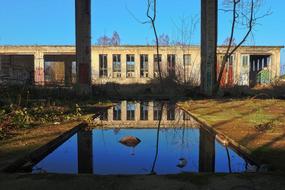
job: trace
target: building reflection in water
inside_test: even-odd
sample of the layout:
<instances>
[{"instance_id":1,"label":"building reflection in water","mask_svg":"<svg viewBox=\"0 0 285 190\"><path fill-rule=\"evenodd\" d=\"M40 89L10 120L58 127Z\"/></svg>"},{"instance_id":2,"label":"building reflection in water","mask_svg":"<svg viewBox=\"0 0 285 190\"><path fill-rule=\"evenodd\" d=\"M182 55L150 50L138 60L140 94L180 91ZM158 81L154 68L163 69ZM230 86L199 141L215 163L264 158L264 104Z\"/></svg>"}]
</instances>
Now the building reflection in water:
<instances>
[{"instance_id":1,"label":"building reflection in water","mask_svg":"<svg viewBox=\"0 0 285 190\"><path fill-rule=\"evenodd\" d=\"M93 142L92 131L90 130L80 130L77 135L78 159L78 173L93 173Z\"/></svg>"},{"instance_id":2,"label":"building reflection in water","mask_svg":"<svg viewBox=\"0 0 285 190\"><path fill-rule=\"evenodd\" d=\"M166 106L161 110L162 102L156 101L120 101L115 103L113 107L103 112L99 119L101 124L106 125L112 127L127 125L134 125L131 127L142 127L146 125L151 126L156 129L157 123L160 119L161 115L161 126L168 125L175 125L180 124L181 127L185 124L193 126L197 124L195 121L181 110L177 108L175 104L165 103Z\"/></svg>"},{"instance_id":3,"label":"building reflection in water","mask_svg":"<svg viewBox=\"0 0 285 190\"><path fill-rule=\"evenodd\" d=\"M148 174L151 172L159 174L165 174L185 172L241 172L246 171L254 166L249 165L247 161L241 157L230 148L226 148L215 140L215 136L201 128L196 128L192 118L172 104L166 102L164 105L160 102L146 101L141 102L129 101L116 102L116 105L110 109L104 111L101 116L94 120L103 124L103 128L96 128L92 130L84 130L80 131L58 148L33 167L33 172L77 173L112 174ZM140 138L141 142L136 148L136 155L130 157L129 149L119 144L119 140L126 136L132 136ZM160 131L160 133L157 126L161 126ZM132 128L125 129L127 126ZM143 128L138 130L134 128Z\"/></svg>"}]
</instances>

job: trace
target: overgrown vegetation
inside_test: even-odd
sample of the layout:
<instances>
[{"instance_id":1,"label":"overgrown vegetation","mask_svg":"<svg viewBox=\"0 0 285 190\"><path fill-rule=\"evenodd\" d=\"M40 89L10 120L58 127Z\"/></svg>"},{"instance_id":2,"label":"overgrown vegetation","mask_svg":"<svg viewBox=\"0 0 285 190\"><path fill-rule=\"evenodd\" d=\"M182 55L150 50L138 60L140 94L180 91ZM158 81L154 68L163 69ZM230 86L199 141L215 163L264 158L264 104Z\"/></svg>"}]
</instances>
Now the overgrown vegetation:
<instances>
[{"instance_id":1,"label":"overgrown vegetation","mask_svg":"<svg viewBox=\"0 0 285 190\"><path fill-rule=\"evenodd\" d=\"M51 123L56 124L67 121L72 120L77 120L82 116L80 107L76 103L76 105L72 107L52 106L35 105L28 107L24 107L12 104L11 105L0 108L0 139L6 137L11 129L20 128L27 128L43 124L47 124Z\"/></svg>"}]
</instances>

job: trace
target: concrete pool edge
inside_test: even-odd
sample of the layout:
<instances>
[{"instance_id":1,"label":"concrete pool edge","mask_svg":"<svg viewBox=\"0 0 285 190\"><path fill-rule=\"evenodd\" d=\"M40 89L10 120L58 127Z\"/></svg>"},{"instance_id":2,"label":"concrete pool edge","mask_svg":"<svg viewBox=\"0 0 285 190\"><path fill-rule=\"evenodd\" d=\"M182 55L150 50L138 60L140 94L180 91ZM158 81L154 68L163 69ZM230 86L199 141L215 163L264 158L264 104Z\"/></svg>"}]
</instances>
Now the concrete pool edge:
<instances>
[{"instance_id":1,"label":"concrete pool edge","mask_svg":"<svg viewBox=\"0 0 285 190\"><path fill-rule=\"evenodd\" d=\"M262 162L259 159L252 155L252 151L249 150L249 149L242 145L237 142L231 138L227 136L227 135L211 126L208 122L203 119L199 117L195 114L188 110L184 108L181 104L177 103L178 108L182 110L186 113L190 115L196 122L200 124L200 127L209 132L216 135L216 137L222 137L227 143L227 144L239 153L246 159L251 162L255 165L259 167L262 166Z\"/></svg>"},{"instance_id":2,"label":"concrete pool edge","mask_svg":"<svg viewBox=\"0 0 285 190\"><path fill-rule=\"evenodd\" d=\"M63 133L47 143L34 150L28 154L23 156L18 159L17 159L6 167L3 168L0 172L9 173L14 173L20 170L25 164L29 164L27 167L36 163L39 161L62 144L73 135L81 129L84 128L88 127L87 123L82 122L77 125L73 127L69 130Z\"/></svg>"}]
</instances>

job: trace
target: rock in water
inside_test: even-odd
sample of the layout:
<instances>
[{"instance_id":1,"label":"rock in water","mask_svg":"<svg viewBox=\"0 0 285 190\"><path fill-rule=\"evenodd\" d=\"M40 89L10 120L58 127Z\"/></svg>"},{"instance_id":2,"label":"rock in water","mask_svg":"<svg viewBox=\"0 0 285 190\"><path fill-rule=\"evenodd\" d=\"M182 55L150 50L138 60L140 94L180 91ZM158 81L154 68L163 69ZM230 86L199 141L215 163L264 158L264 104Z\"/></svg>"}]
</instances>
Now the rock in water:
<instances>
[{"instance_id":1,"label":"rock in water","mask_svg":"<svg viewBox=\"0 0 285 190\"><path fill-rule=\"evenodd\" d=\"M176 166L180 168L184 168L187 164L187 160L185 158L181 158L180 157L179 162Z\"/></svg>"},{"instance_id":2,"label":"rock in water","mask_svg":"<svg viewBox=\"0 0 285 190\"><path fill-rule=\"evenodd\" d=\"M124 145L130 147L134 147L138 145L141 141L139 138L131 136L126 136L122 138L122 140L121 138L119 142Z\"/></svg>"}]
</instances>

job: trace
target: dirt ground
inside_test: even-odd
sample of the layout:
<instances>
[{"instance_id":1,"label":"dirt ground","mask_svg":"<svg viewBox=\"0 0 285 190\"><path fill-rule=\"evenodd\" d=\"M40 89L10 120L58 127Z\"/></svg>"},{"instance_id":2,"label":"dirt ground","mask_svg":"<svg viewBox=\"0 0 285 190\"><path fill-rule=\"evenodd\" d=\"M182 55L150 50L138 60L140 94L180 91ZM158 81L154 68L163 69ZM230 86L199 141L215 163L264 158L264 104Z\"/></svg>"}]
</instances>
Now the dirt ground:
<instances>
[{"instance_id":1,"label":"dirt ground","mask_svg":"<svg viewBox=\"0 0 285 190\"><path fill-rule=\"evenodd\" d=\"M69 175L47 174L40 174L34 175L28 174L0 175L0 189L11 190L27 189L31 190L38 189L45 190L49 189L58 190L67 189L71 190L84 189L90 189L110 190L114 189L133 190L161 189L166 190L181 190L185 189L198 190L267 190L279 190L284 189L285 185L284 176L281 174L233 174L229 175L197 174L187 174L163 176L104 176L82 175Z\"/></svg>"},{"instance_id":2,"label":"dirt ground","mask_svg":"<svg viewBox=\"0 0 285 190\"><path fill-rule=\"evenodd\" d=\"M251 154L261 162L269 165L271 169L285 171L285 100L267 99L245 99L241 100L225 99L219 100L205 100L189 101L181 103L181 106L192 114L213 127L213 128L229 137L250 150Z\"/></svg>"},{"instance_id":3,"label":"dirt ground","mask_svg":"<svg viewBox=\"0 0 285 190\"><path fill-rule=\"evenodd\" d=\"M42 174L12 174L0 173L0 189L10 190L27 189L31 190L36 189L62 189L66 188L71 189L127 189L180 189L219 190L223 189L230 190L262 190L268 189L277 190L284 189L285 185L285 174L281 172L274 173L222 174L187 174L160 176L104 176L82 175ZM284 136L284 115L285 101L273 100L244 100L234 101L226 100L220 101L211 100L205 101L187 102L183 104L185 107L209 122L217 129L222 131L237 141L242 143L252 150L254 154L264 156L264 159L276 165L284 171L285 164L280 161L285 158ZM0 169L37 148L45 144L78 124L77 122L60 125L52 125L29 129L17 130L13 131L11 138L0 142ZM264 132L258 132L254 126L260 121L260 117L264 121L276 120L273 128ZM223 109L227 107L227 111ZM228 113L225 115L221 113Z\"/></svg>"},{"instance_id":4,"label":"dirt ground","mask_svg":"<svg viewBox=\"0 0 285 190\"><path fill-rule=\"evenodd\" d=\"M0 141L0 171L6 166L10 164L16 160L24 156L43 145L47 144L50 141L79 124L79 122L69 122L64 124L58 125L48 125L25 129L17 129L10 132L11 137L5 140Z\"/></svg>"}]
</instances>

